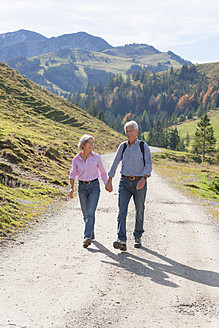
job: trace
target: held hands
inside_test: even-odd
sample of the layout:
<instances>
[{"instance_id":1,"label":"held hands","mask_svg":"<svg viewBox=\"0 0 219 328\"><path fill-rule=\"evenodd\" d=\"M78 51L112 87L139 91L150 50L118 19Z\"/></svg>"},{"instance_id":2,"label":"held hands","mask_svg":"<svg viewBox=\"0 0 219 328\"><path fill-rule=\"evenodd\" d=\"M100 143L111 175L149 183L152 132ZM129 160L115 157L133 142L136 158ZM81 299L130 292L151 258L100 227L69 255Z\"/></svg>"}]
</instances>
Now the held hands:
<instances>
[{"instance_id":1,"label":"held hands","mask_svg":"<svg viewBox=\"0 0 219 328\"><path fill-rule=\"evenodd\" d=\"M113 190L112 182L108 180L107 185L106 183L105 188L108 192L112 192Z\"/></svg>"}]
</instances>

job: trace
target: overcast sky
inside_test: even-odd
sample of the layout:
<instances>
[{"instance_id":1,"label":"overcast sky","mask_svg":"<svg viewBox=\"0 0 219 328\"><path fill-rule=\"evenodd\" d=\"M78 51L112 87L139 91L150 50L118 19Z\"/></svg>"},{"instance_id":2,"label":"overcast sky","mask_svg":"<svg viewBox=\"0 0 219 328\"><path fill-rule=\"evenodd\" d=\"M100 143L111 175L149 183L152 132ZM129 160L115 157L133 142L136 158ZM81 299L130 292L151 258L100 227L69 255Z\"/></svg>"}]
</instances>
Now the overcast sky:
<instances>
[{"instance_id":1,"label":"overcast sky","mask_svg":"<svg viewBox=\"0 0 219 328\"><path fill-rule=\"evenodd\" d=\"M170 50L174 52L185 59L190 60L194 63L219 62L219 0L213 0L100 0L0 0L0 34L25 29L37 32L47 37L56 36L83 31L93 35L101 37L113 46L123 45L133 43L142 43L151 45L161 51L166 51Z\"/></svg>"}]
</instances>

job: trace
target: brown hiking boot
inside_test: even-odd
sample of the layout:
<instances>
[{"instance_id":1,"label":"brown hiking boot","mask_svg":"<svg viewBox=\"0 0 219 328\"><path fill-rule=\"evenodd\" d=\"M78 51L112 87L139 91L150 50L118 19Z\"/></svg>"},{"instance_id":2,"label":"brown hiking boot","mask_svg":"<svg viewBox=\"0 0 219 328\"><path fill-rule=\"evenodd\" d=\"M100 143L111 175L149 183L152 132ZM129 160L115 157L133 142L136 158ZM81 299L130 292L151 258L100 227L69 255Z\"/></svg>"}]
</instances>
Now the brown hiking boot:
<instances>
[{"instance_id":1,"label":"brown hiking boot","mask_svg":"<svg viewBox=\"0 0 219 328\"><path fill-rule=\"evenodd\" d=\"M91 239L87 238L85 238L83 242L83 247L86 248L90 245L91 245Z\"/></svg>"},{"instance_id":2,"label":"brown hiking boot","mask_svg":"<svg viewBox=\"0 0 219 328\"><path fill-rule=\"evenodd\" d=\"M120 249L122 251L126 251L127 250L126 243L126 242L119 240L118 240L113 243L113 247L116 249Z\"/></svg>"}]
</instances>

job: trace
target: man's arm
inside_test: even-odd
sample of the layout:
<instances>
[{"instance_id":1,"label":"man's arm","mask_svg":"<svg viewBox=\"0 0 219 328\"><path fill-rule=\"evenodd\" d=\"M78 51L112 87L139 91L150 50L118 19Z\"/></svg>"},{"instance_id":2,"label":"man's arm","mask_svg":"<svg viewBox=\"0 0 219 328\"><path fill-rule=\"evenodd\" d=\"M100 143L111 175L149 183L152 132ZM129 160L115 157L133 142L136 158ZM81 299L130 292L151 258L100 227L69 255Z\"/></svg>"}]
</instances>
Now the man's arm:
<instances>
[{"instance_id":1,"label":"man's arm","mask_svg":"<svg viewBox=\"0 0 219 328\"><path fill-rule=\"evenodd\" d=\"M147 178L151 176L152 166L152 160L150 150L147 144L145 142L144 145L144 150L145 162L144 175L139 181L136 187L136 189L142 189L144 186L146 182Z\"/></svg>"},{"instance_id":2,"label":"man's arm","mask_svg":"<svg viewBox=\"0 0 219 328\"><path fill-rule=\"evenodd\" d=\"M152 162L151 153L148 145L145 142L144 146L145 152L145 164L146 162L144 170L144 176L149 177L151 176L152 166Z\"/></svg>"}]
</instances>

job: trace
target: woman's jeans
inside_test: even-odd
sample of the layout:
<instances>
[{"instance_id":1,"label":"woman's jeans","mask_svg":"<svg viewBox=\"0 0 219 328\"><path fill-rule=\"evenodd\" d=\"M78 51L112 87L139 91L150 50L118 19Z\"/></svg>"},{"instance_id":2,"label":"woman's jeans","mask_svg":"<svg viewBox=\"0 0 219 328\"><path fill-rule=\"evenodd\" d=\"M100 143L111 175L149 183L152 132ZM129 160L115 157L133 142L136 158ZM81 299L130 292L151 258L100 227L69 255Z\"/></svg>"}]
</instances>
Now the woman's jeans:
<instances>
[{"instance_id":1,"label":"woman's jeans","mask_svg":"<svg viewBox=\"0 0 219 328\"><path fill-rule=\"evenodd\" d=\"M141 237L143 232L144 215L145 203L147 187L147 179L145 182L145 186L141 189L136 189L139 179L132 181L125 177L121 177L119 185L119 212L117 220L118 220L118 239L126 242L127 238L126 233L126 220L128 209L128 205L131 198L133 196L135 207L135 228L133 233L134 237Z\"/></svg>"},{"instance_id":2,"label":"woman's jeans","mask_svg":"<svg viewBox=\"0 0 219 328\"><path fill-rule=\"evenodd\" d=\"M84 238L88 238L91 239L91 236L94 229L95 221L95 213L97 206L100 194L100 191L99 180L96 180L88 184L84 184L79 181L78 190L80 203L83 215L83 218L85 223Z\"/></svg>"}]
</instances>

